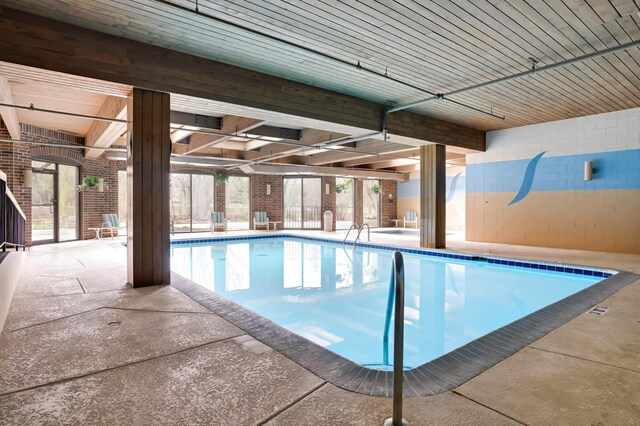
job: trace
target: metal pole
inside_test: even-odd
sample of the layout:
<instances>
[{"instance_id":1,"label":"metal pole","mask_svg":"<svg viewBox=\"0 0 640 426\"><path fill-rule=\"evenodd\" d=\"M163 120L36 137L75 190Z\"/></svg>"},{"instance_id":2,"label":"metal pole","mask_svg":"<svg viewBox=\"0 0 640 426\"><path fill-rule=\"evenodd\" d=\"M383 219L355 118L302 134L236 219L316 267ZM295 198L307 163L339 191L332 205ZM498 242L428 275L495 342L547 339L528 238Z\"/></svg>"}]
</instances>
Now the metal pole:
<instances>
[{"instance_id":1,"label":"metal pole","mask_svg":"<svg viewBox=\"0 0 640 426\"><path fill-rule=\"evenodd\" d=\"M635 47L640 45L640 40L636 40L631 42L612 47L580 56L565 60L541 67L535 67L529 70L481 83L433 96L389 109L387 114L407 109L413 107L438 99L444 99L448 96L459 94L485 87L519 78L525 76L544 71L548 71L560 67L570 65L577 62L581 62L586 60L596 58L608 54Z\"/></svg>"},{"instance_id":2,"label":"metal pole","mask_svg":"<svg viewBox=\"0 0 640 426\"><path fill-rule=\"evenodd\" d=\"M108 122L124 123L128 123L128 121L123 119L118 119L106 117L97 116L81 114L47 109L39 108L34 107L32 103L29 107L25 106L5 103L0 103L0 107L6 107L38 112L54 114L69 116L77 118L94 120Z\"/></svg>"},{"instance_id":3,"label":"metal pole","mask_svg":"<svg viewBox=\"0 0 640 426\"><path fill-rule=\"evenodd\" d=\"M393 377L393 400L392 404L393 408L392 417L385 421L384 426L409 426L408 422L402 418L403 400L403 374L404 370L403 365L404 333L404 299L405 293L403 256L398 250L393 254L393 268L392 272L394 287L395 299L394 308L395 312L394 319L394 354Z\"/></svg>"}]
</instances>

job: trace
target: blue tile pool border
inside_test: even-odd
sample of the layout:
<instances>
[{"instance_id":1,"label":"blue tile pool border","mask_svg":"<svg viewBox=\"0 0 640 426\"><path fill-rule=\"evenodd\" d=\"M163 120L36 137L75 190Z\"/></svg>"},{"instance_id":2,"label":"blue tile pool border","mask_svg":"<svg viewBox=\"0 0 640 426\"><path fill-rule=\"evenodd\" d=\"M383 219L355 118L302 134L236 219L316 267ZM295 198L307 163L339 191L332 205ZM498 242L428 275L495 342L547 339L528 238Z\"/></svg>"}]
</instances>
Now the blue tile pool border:
<instances>
[{"instance_id":1,"label":"blue tile pool border","mask_svg":"<svg viewBox=\"0 0 640 426\"><path fill-rule=\"evenodd\" d=\"M557 272L578 275L607 278L617 273L617 271L573 265L529 261L517 259L456 253L440 250L413 248L358 242L355 246L357 247L391 251L399 251L405 254L414 254L446 259L480 262L485 262L489 264L500 265L551 272ZM325 242L335 244L341 244L339 240L327 238L305 236L283 233L276 233L265 235L251 235L232 237L216 237L192 239L171 240L171 246L239 241L267 239L289 238L304 241ZM353 246L353 242L348 244Z\"/></svg>"},{"instance_id":2,"label":"blue tile pool border","mask_svg":"<svg viewBox=\"0 0 640 426\"><path fill-rule=\"evenodd\" d=\"M491 367L507 358L596 305L623 288L639 279L640 275L628 272L586 268L492 257L496 264L520 263L524 265L553 266L552 271L570 273L568 269L603 273L603 280L466 344L438 358L404 372L404 395L408 397L429 396L453 390ZM391 397L392 372L374 369L357 364L288 330L248 309L217 294L172 271L172 286L206 308L232 323L247 333L318 376L340 388L357 393L375 396ZM231 237L176 241L171 244L175 246L198 243L288 237L335 243L336 240L313 238L284 234L242 237ZM404 251L403 248L361 243L357 246L370 247ZM483 256L457 255L466 258L482 260ZM434 252L429 250L407 249L411 252Z\"/></svg>"}]
</instances>

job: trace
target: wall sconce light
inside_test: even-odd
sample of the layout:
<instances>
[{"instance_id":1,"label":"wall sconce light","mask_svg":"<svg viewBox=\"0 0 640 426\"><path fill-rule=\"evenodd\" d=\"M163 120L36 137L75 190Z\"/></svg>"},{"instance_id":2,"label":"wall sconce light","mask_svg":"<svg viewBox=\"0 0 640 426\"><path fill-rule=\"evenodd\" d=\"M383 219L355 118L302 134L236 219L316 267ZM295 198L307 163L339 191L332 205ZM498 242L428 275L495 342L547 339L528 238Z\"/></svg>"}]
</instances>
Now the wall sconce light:
<instances>
[{"instance_id":1,"label":"wall sconce light","mask_svg":"<svg viewBox=\"0 0 640 426\"><path fill-rule=\"evenodd\" d=\"M394 194L390 193L388 195L388 202L391 203L393 202L393 195Z\"/></svg>"},{"instance_id":2,"label":"wall sconce light","mask_svg":"<svg viewBox=\"0 0 640 426\"><path fill-rule=\"evenodd\" d=\"M328 184L325 184L325 193L326 195L330 195L330 184L326 183Z\"/></svg>"},{"instance_id":3,"label":"wall sconce light","mask_svg":"<svg viewBox=\"0 0 640 426\"><path fill-rule=\"evenodd\" d=\"M98 182L96 186L97 192L104 192L105 187L104 183L104 179L102 178L98 178Z\"/></svg>"},{"instance_id":4,"label":"wall sconce light","mask_svg":"<svg viewBox=\"0 0 640 426\"><path fill-rule=\"evenodd\" d=\"M23 172L23 183L24 187L29 188L33 187L32 186L32 170L30 169L25 169Z\"/></svg>"},{"instance_id":5,"label":"wall sconce light","mask_svg":"<svg viewBox=\"0 0 640 426\"><path fill-rule=\"evenodd\" d=\"M593 164L591 161L588 161L584 162L584 180L587 181L591 181L593 177Z\"/></svg>"},{"instance_id":6,"label":"wall sconce light","mask_svg":"<svg viewBox=\"0 0 640 426\"><path fill-rule=\"evenodd\" d=\"M271 195L271 186L270 184L266 184L266 195Z\"/></svg>"}]
</instances>

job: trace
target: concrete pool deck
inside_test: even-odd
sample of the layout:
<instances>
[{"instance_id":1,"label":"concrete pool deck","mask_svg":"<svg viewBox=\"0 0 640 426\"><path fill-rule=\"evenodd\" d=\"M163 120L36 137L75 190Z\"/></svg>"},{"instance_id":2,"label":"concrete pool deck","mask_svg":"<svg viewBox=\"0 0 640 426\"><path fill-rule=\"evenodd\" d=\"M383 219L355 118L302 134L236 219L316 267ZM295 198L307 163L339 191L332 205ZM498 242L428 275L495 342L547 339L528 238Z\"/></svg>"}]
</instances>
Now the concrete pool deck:
<instances>
[{"instance_id":1,"label":"concrete pool deck","mask_svg":"<svg viewBox=\"0 0 640 426\"><path fill-rule=\"evenodd\" d=\"M29 252L0 343L0 424L228 424L315 425L320 424L381 425L391 412L391 400L353 393L333 386L216 315L170 286L133 289L126 285L126 249L116 240L86 241L35 247ZM412 425L435 424L640 424L640 280L599 304L609 309L604 315L583 314L454 390L435 396L405 399L405 417ZM451 250L603 267L640 273L640 255L618 254L466 242L451 238L447 243ZM374 242L416 246L416 239L371 233ZM337 235L314 232L318 236Z\"/></svg>"}]
</instances>

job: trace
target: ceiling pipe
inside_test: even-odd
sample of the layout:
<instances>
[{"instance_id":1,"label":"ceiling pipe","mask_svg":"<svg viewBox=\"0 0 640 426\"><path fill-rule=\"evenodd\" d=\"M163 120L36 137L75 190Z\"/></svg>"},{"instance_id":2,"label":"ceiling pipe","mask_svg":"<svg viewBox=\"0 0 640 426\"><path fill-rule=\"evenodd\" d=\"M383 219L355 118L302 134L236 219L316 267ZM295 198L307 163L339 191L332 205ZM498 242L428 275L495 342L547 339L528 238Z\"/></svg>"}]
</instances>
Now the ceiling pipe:
<instances>
[{"instance_id":1,"label":"ceiling pipe","mask_svg":"<svg viewBox=\"0 0 640 426\"><path fill-rule=\"evenodd\" d=\"M67 112L40 108L36 108L32 103L30 106L15 105L15 104L0 103L0 106L25 110L36 112L48 113L69 116L77 118L86 119L109 122L128 123L127 120L104 117L88 115Z\"/></svg>"},{"instance_id":2,"label":"ceiling pipe","mask_svg":"<svg viewBox=\"0 0 640 426\"><path fill-rule=\"evenodd\" d=\"M635 47L640 46L640 40L637 40L623 44L587 54L540 67L534 63L531 69L518 73L477 84L448 92L434 95L427 98L391 108L385 112L389 114L410 108L415 107L434 100L440 99L449 100L447 97L471 91L520 78L526 76L541 72L548 71L556 68L565 66L602 56L619 51Z\"/></svg>"},{"instance_id":3,"label":"ceiling pipe","mask_svg":"<svg viewBox=\"0 0 640 426\"><path fill-rule=\"evenodd\" d=\"M33 145L44 146L56 147L70 149L99 150L113 152L127 152L127 149L123 148L97 147L93 146L75 145L66 145L50 143L30 141L8 139L4 138L0 138L0 142L8 142Z\"/></svg>"},{"instance_id":4,"label":"ceiling pipe","mask_svg":"<svg viewBox=\"0 0 640 426\"><path fill-rule=\"evenodd\" d=\"M305 46L256 30L256 29L243 26L232 21L223 19L218 16L208 14L201 11L196 1L194 9L165 0L154 0L160 3L210 19L233 27L259 35L266 38L313 54L350 67L354 67L359 70L367 73L424 93L432 95L436 95L436 93L405 81L389 76L387 70L383 73L372 70L361 65L360 60L355 64L351 62ZM457 104L463 107L494 117L504 120L504 116L499 116L491 112L485 111L479 108L459 102Z\"/></svg>"}]
</instances>

